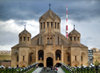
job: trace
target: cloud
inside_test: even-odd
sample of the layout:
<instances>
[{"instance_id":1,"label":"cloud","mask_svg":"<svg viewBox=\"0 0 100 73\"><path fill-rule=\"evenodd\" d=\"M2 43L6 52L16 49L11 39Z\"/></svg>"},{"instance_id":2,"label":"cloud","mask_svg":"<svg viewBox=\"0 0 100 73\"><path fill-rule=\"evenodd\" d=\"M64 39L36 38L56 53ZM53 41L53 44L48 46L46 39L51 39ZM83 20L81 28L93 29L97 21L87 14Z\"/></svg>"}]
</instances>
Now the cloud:
<instances>
[{"instance_id":1,"label":"cloud","mask_svg":"<svg viewBox=\"0 0 100 73\"><path fill-rule=\"evenodd\" d=\"M18 35L24 28L24 23L25 25L26 23L26 28L32 35L32 37L39 33L39 22L33 19L31 20L17 20L9 19L11 20L4 21L0 21L0 29L1 27L0 32L0 49L3 49L1 50L5 49L10 50L11 47L18 43ZM21 24L22 22L23 24Z\"/></svg>"},{"instance_id":2,"label":"cloud","mask_svg":"<svg viewBox=\"0 0 100 73\"><path fill-rule=\"evenodd\" d=\"M4 46L9 48L6 48L9 49L14 45L18 43L18 35L24 28L24 24L26 24L27 28L27 29L32 35L32 37L39 33L39 24L38 20L40 16L46 12L49 8L48 4L51 3L51 8L60 18L61 16L61 30L62 34L66 35L65 31L66 32L65 28L66 24L66 5L68 6L69 22L68 20L69 28L69 33L73 28L74 23L76 25L76 29L80 32L82 36L81 37L81 42L86 45L90 48L91 47L95 47L100 48L99 44L100 39L99 41L100 33L99 35L100 27L100 1L98 0L50 0L52 1L46 0L41 0L43 1L37 0L4 0L0 0L0 39L0 48L4 49Z\"/></svg>"}]
</instances>

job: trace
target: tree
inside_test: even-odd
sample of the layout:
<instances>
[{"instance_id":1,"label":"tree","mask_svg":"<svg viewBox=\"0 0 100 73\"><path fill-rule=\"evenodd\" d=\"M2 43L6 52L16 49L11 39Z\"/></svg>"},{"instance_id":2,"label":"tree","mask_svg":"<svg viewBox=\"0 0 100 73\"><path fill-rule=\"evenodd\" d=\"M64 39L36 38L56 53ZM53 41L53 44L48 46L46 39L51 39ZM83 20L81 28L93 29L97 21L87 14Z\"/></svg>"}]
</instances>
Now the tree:
<instances>
[{"instance_id":1,"label":"tree","mask_svg":"<svg viewBox=\"0 0 100 73\"><path fill-rule=\"evenodd\" d=\"M96 66L100 65L100 63L96 60L94 64Z\"/></svg>"}]
</instances>

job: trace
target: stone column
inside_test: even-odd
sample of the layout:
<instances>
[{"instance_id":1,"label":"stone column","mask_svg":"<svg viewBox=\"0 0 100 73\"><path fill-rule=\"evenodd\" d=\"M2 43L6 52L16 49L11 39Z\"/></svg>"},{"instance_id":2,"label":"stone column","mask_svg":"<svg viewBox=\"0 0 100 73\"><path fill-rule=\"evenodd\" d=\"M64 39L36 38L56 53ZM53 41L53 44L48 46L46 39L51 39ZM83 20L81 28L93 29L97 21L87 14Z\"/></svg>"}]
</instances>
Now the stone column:
<instances>
[{"instance_id":1,"label":"stone column","mask_svg":"<svg viewBox=\"0 0 100 73\"><path fill-rule=\"evenodd\" d=\"M36 48L36 62L38 62L38 50Z\"/></svg>"},{"instance_id":2,"label":"stone column","mask_svg":"<svg viewBox=\"0 0 100 73\"><path fill-rule=\"evenodd\" d=\"M54 52L53 61L53 67L56 63L55 54L55 50ZM54 46L54 48L55 48L55 47Z\"/></svg>"},{"instance_id":3,"label":"stone column","mask_svg":"<svg viewBox=\"0 0 100 73\"><path fill-rule=\"evenodd\" d=\"M46 67L46 54L44 49L44 67Z\"/></svg>"},{"instance_id":4,"label":"stone column","mask_svg":"<svg viewBox=\"0 0 100 73\"><path fill-rule=\"evenodd\" d=\"M63 62L63 56L64 58L63 53L64 53L63 50L63 46L62 44L62 49L61 56L62 64Z\"/></svg>"}]
</instances>

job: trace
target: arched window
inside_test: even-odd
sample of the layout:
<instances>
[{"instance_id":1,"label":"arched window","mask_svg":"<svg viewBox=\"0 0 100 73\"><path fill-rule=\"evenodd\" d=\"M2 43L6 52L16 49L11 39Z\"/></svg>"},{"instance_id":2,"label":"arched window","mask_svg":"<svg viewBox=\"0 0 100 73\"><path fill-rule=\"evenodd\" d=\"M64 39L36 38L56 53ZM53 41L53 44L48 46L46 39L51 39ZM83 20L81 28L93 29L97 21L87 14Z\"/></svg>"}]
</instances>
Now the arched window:
<instances>
[{"instance_id":1,"label":"arched window","mask_svg":"<svg viewBox=\"0 0 100 73\"><path fill-rule=\"evenodd\" d=\"M43 50L39 50L38 53L38 60L42 59L43 61L44 57L44 53Z\"/></svg>"},{"instance_id":2,"label":"arched window","mask_svg":"<svg viewBox=\"0 0 100 73\"><path fill-rule=\"evenodd\" d=\"M59 57L59 60L61 60L61 52L62 51L58 50L56 52L56 61Z\"/></svg>"},{"instance_id":3,"label":"arched window","mask_svg":"<svg viewBox=\"0 0 100 73\"><path fill-rule=\"evenodd\" d=\"M29 42L29 38L28 36L28 40Z\"/></svg>"},{"instance_id":4,"label":"arched window","mask_svg":"<svg viewBox=\"0 0 100 73\"><path fill-rule=\"evenodd\" d=\"M47 38L47 44L49 44L49 38Z\"/></svg>"},{"instance_id":5,"label":"arched window","mask_svg":"<svg viewBox=\"0 0 100 73\"><path fill-rule=\"evenodd\" d=\"M45 22L43 22L44 26L45 29Z\"/></svg>"},{"instance_id":6,"label":"arched window","mask_svg":"<svg viewBox=\"0 0 100 73\"><path fill-rule=\"evenodd\" d=\"M86 53L82 52L81 57L81 58L82 63L84 60L85 54Z\"/></svg>"},{"instance_id":7,"label":"arched window","mask_svg":"<svg viewBox=\"0 0 100 73\"><path fill-rule=\"evenodd\" d=\"M24 36L24 42L26 38Z\"/></svg>"},{"instance_id":8,"label":"arched window","mask_svg":"<svg viewBox=\"0 0 100 73\"><path fill-rule=\"evenodd\" d=\"M75 61L77 61L77 56L75 56Z\"/></svg>"},{"instance_id":9,"label":"arched window","mask_svg":"<svg viewBox=\"0 0 100 73\"><path fill-rule=\"evenodd\" d=\"M83 56L81 56L81 61L83 61Z\"/></svg>"},{"instance_id":10,"label":"arched window","mask_svg":"<svg viewBox=\"0 0 100 73\"><path fill-rule=\"evenodd\" d=\"M40 23L41 26L41 30L42 28L42 21L41 24Z\"/></svg>"},{"instance_id":11,"label":"arched window","mask_svg":"<svg viewBox=\"0 0 100 73\"><path fill-rule=\"evenodd\" d=\"M56 21L55 23L55 29L56 27Z\"/></svg>"},{"instance_id":12,"label":"arched window","mask_svg":"<svg viewBox=\"0 0 100 73\"><path fill-rule=\"evenodd\" d=\"M74 41L76 41L76 37L74 37Z\"/></svg>"},{"instance_id":13,"label":"arched window","mask_svg":"<svg viewBox=\"0 0 100 73\"><path fill-rule=\"evenodd\" d=\"M53 28L53 22L51 22L51 28Z\"/></svg>"},{"instance_id":14,"label":"arched window","mask_svg":"<svg viewBox=\"0 0 100 73\"><path fill-rule=\"evenodd\" d=\"M47 22L47 28L49 28L49 22Z\"/></svg>"},{"instance_id":15,"label":"arched window","mask_svg":"<svg viewBox=\"0 0 100 73\"><path fill-rule=\"evenodd\" d=\"M50 42L49 44L51 44L49 45L53 44L52 39L52 37L49 38Z\"/></svg>"},{"instance_id":16,"label":"arched window","mask_svg":"<svg viewBox=\"0 0 100 73\"><path fill-rule=\"evenodd\" d=\"M71 42L72 41L72 37L70 37Z\"/></svg>"},{"instance_id":17,"label":"arched window","mask_svg":"<svg viewBox=\"0 0 100 73\"><path fill-rule=\"evenodd\" d=\"M58 22L57 28L59 29L59 24Z\"/></svg>"},{"instance_id":18,"label":"arched window","mask_svg":"<svg viewBox=\"0 0 100 73\"><path fill-rule=\"evenodd\" d=\"M53 38L51 37L47 37L47 44L52 45L53 43Z\"/></svg>"},{"instance_id":19,"label":"arched window","mask_svg":"<svg viewBox=\"0 0 100 73\"><path fill-rule=\"evenodd\" d=\"M37 40L37 44L39 45L39 37Z\"/></svg>"}]
</instances>

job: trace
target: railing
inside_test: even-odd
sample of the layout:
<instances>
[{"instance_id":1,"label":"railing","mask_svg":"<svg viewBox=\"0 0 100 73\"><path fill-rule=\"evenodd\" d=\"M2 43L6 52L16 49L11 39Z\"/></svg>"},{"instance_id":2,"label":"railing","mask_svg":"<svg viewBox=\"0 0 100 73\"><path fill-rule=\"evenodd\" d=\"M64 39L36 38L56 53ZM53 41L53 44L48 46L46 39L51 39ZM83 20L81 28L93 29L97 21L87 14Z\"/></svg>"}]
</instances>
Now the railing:
<instances>
[{"instance_id":1,"label":"railing","mask_svg":"<svg viewBox=\"0 0 100 73\"><path fill-rule=\"evenodd\" d=\"M100 66L93 66L83 67L85 66L77 67L71 67L66 65L62 63L61 62L62 67L63 67L71 73L100 73Z\"/></svg>"},{"instance_id":2,"label":"railing","mask_svg":"<svg viewBox=\"0 0 100 73\"><path fill-rule=\"evenodd\" d=\"M33 68L35 68L38 63L35 63L27 67L21 68L14 68L10 67L6 68L4 66L0 66L0 73L26 73Z\"/></svg>"},{"instance_id":3,"label":"railing","mask_svg":"<svg viewBox=\"0 0 100 73\"><path fill-rule=\"evenodd\" d=\"M61 62L61 67L66 69L67 70L71 73L73 73L72 69L70 69L72 68L68 66L62 63Z\"/></svg>"},{"instance_id":4,"label":"railing","mask_svg":"<svg viewBox=\"0 0 100 73\"><path fill-rule=\"evenodd\" d=\"M81 66L83 67L73 67L72 69L73 73L100 73L100 67L99 66L95 66L91 67L92 66L88 67L85 67Z\"/></svg>"}]
</instances>

